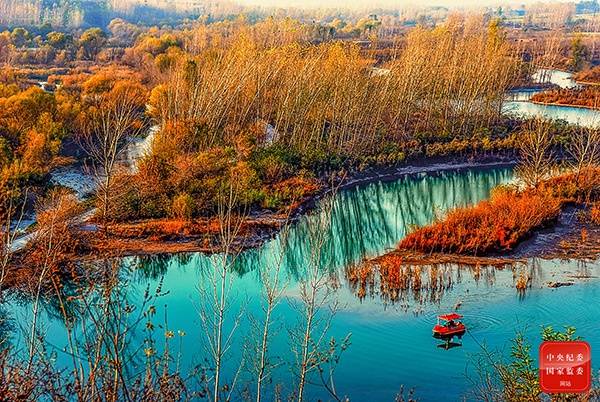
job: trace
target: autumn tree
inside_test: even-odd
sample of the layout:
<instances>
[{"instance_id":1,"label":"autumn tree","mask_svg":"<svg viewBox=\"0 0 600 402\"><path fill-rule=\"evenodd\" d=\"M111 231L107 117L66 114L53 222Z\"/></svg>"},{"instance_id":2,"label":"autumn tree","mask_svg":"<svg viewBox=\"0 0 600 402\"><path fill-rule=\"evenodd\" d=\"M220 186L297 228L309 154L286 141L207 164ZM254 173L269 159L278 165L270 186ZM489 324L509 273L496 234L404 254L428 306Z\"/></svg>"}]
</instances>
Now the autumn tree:
<instances>
[{"instance_id":1,"label":"autumn tree","mask_svg":"<svg viewBox=\"0 0 600 402\"><path fill-rule=\"evenodd\" d=\"M117 172L119 159L123 156L131 139L139 135L145 126L143 119L146 97L146 91L141 85L129 82L119 82L108 92L96 95L94 102L87 111L80 142L90 159L93 174L98 184L97 197L102 222L106 225L111 209L111 199L114 195L113 191L114 177Z\"/></svg>"},{"instance_id":2,"label":"autumn tree","mask_svg":"<svg viewBox=\"0 0 600 402\"><path fill-rule=\"evenodd\" d=\"M581 34L577 34L573 39L571 43L571 68L576 71L582 70L588 60L589 52L587 48L583 43Z\"/></svg>"},{"instance_id":3,"label":"autumn tree","mask_svg":"<svg viewBox=\"0 0 600 402\"><path fill-rule=\"evenodd\" d=\"M30 36L29 32L25 29L21 27L19 27L14 29L11 33L11 39L13 44L18 48L24 47L27 43L30 38Z\"/></svg>"},{"instance_id":4,"label":"autumn tree","mask_svg":"<svg viewBox=\"0 0 600 402\"><path fill-rule=\"evenodd\" d=\"M527 187L535 187L543 180L548 178L551 173L553 167L552 152L552 135L551 126L549 122L540 119L536 119L527 123L520 134L520 155L521 161L518 167L518 175Z\"/></svg>"},{"instance_id":5,"label":"autumn tree","mask_svg":"<svg viewBox=\"0 0 600 402\"><path fill-rule=\"evenodd\" d=\"M100 28L90 28L83 33L79 39L79 46L78 57L85 60L94 60L96 56L100 51L105 44L107 40L106 35Z\"/></svg>"},{"instance_id":6,"label":"autumn tree","mask_svg":"<svg viewBox=\"0 0 600 402\"><path fill-rule=\"evenodd\" d=\"M131 45L142 31L140 27L134 24L126 22L125 20L118 18L111 20L108 26L109 31L112 35L111 41L115 42L122 45Z\"/></svg>"},{"instance_id":7,"label":"autumn tree","mask_svg":"<svg viewBox=\"0 0 600 402\"><path fill-rule=\"evenodd\" d=\"M63 49L68 45L72 38L66 34L62 32L56 32L54 31L47 34L46 38L48 45L55 49Z\"/></svg>"}]
</instances>

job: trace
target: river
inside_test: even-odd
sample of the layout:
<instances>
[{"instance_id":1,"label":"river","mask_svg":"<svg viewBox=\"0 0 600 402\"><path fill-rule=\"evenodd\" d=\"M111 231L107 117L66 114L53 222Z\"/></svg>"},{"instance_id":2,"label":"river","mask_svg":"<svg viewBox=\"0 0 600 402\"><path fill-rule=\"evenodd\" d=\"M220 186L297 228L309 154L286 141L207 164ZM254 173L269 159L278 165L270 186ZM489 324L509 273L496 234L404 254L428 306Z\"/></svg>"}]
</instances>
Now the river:
<instances>
[{"instance_id":1,"label":"river","mask_svg":"<svg viewBox=\"0 0 600 402\"><path fill-rule=\"evenodd\" d=\"M408 175L391 181L367 183L343 190L334 197L330 218L319 206L293 224L286 236L277 235L260 248L246 251L236 261L229 296L226 330L230 330L239 313L242 318L232 338L232 346L225 362L225 380L231 380L244 359L247 364L252 320L262 318L263 271L273 271L281 257L281 278L285 284L282 302L275 308L272 352L278 364L268 388L272 394L274 384L281 384L283 396L293 391L293 346L289 334L299 323L300 284L316 246L308 240L318 223L326 220L324 254L320 260L335 288L321 312L335 304L339 306L327 334L339 340L350 334L351 345L343 354L335 373L337 391L355 401L392 401L402 386L414 390L415 396L424 401L474 399L470 392L477 373L474 363L482 353L482 345L505 356L517 331L522 331L536 350L542 325L575 326L578 334L591 343L593 368L598 369L600 334L597 330L600 313L594 302L600 298L600 265L558 261L531 261L515 269L440 267L435 276L440 282L435 290L424 289L393 295L382 293L379 287L367 288L364 295L348 280L346 269L368 258L378 256L393 248L412 226L428 224L450 207L472 204L488 197L493 187L513 181L512 168L498 167L464 169ZM206 339L199 313L208 303L206 297L215 258L202 254L172 256L132 257L122 260L119 286L128 305L141 307L148 289L151 295L158 288L160 296L152 302L157 308L154 320L160 336L165 330L174 330L175 344L181 343L181 371L188 373L206 358ZM66 330L55 300L51 298L44 303L40 325L48 350L60 366L69 367ZM6 317L4 334L17 347L24 347L25 329L31 321L32 302L21 294L13 294L3 307L2 314ZM436 315L453 310L458 303L469 330L459 345L447 350L430 336ZM140 322L131 332L131 373L143 370L145 322ZM514 281L520 270L532 276L532 287L523 294L516 291ZM572 286L550 289L546 283L572 276L586 276ZM322 386L310 385L307 391L310 400L330 399ZM237 384L242 384L253 377L243 369ZM421 273L425 284L432 272L426 269ZM557 113L564 118L569 108L559 107ZM572 111L581 118L586 111L577 109ZM168 325L159 328L164 319L168 316ZM76 333L82 329L76 324Z\"/></svg>"},{"instance_id":2,"label":"river","mask_svg":"<svg viewBox=\"0 0 600 402\"><path fill-rule=\"evenodd\" d=\"M564 106L546 105L530 103L531 96L541 91L535 90L518 90L516 91L510 91L507 95L507 101L504 105L503 111L508 114L529 117L542 117L555 120L562 120L572 124L579 124L583 126L597 126L600 122L598 112L590 109ZM571 88L579 86L574 80L571 73L555 70L545 70L547 74L537 73L533 79L538 79L544 76L551 83L563 88Z\"/></svg>"},{"instance_id":3,"label":"river","mask_svg":"<svg viewBox=\"0 0 600 402\"><path fill-rule=\"evenodd\" d=\"M595 279L551 291L545 284L566 272L595 274L599 266L545 261L524 267L533 277L533 287L524 296L516 292L512 270L442 268L448 285L439 290L400 295L392 300L375 289L361 299L346 278L344 268L365 258L380 255L395 245L412 225L430 223L437 214L453 206L471 204L488 197L492 187L512 181L512 172L509 168L475 169L408 176L395 181L371 183L343 191L335 198L325 247L327 266L339 284L333 298L341 304L328 334L340 339L351 333L351 345L342 357L336 376L338 390L354 400L392 400L402 385L413 388L421 400L435 400L442 393L458 398L468 393L471 384L466 374L475 375L471 366L483 343L493 350L506 348L517 330L524 330L533 343L538 341L541 324L574 325L581 336L592 342L600 337L593 323L600 319L600 313L589 301L600 297L600 283ZM213 258L202 254L128 258L124 263L122 285L130 305L141 305L145 290L160 288L167 293L155 301L159 325L166 312L171 331L187 333L181 340L184 352L181 367L187 370L202 361L204 337L198 311L202 299L200 289L207 286ZM261 317L261 281L258 274L260 267L273 267L279 255L283 255L282 274L288 281L283 302L277 307L274 321L280 328L272 352L283 360L273 380L289 390L291 356L287 329L295 328L299 318L296 306L299 300L298 280L311 256L309 232L324 212L317 211L304 217L290 228L285 248L279 235L259 249L246 251L237 262L232 283L230 321L242 308L244 316ZM430 335L437 314L451 310L459 302L470 329L460 347L444 350ZM64 351L67 335L53 300L44 306L43 325L49 347L56 348L58 362L68 367L69 357ZM248 321L244 319L234 336L235 347L227 359L229 379L239 364L244 343L249 332ZM7 306L5 312L13 323L31 323L31 304L26 300L14 298ZM9 331L15 344L23 346L21 332L18 326ZM321 388L313 386L308 391L312 398L327 396ZM136 337L139 344L143 343L143 325L139 324Z\"/></svg>"}]
</instances>

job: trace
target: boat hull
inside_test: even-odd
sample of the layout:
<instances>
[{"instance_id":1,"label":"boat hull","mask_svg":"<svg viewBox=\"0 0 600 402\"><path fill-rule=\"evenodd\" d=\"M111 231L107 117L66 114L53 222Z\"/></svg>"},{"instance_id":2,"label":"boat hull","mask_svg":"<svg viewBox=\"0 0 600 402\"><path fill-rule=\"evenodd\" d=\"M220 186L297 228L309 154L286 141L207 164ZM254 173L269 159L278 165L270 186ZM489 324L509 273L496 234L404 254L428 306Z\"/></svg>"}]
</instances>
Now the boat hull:
<instances>
[{"instance_id":1,"label":"boat hull","mask_svg":"<svg viewBox=\"0 0 600 402\"><path fill-rule=\"evenodd\" d=\"M442 339L451 338L455 336L460 337L466 332L466 327L462 324L450 328L449 327L440 325L436 325L433 329L433 335L435 338Z\"/></svg>"}]
</instances>

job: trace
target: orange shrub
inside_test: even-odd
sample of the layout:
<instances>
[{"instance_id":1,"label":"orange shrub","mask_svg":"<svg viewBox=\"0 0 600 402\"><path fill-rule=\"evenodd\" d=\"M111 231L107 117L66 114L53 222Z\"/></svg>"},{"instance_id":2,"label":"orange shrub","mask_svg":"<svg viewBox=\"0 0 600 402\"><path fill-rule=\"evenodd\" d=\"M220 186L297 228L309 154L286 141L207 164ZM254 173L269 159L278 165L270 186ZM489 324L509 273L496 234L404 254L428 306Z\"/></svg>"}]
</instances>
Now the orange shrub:
<instances>
[{"instance_id":1,"label":"orange shrub","mask_svg":"<svg viewBox=\"0 0 600 402\"><path fill-rule=\"evenodd\" d=\"M267 195L263 203L263 207L267 208L278 209L288 207L293 210L302 202L304 198L315 194L323 187L318 179L297 176L282 181L270 186L267 190Z\"/></svg>"},{"instance_id":2,"label":"orange shrub","mask_svg":"<svg viewBox=\"0 0 600 402\"><path fill-rule=\"evenodd\" d=\"M599 225L600 225L600 205L599 203L595 203L591 208L590 213L590 219L594 224Z\"/></svg>"},{"instance_id":3,"label":"orange shrub","mask_svg":"<svg viewBox=\"0 0 600 402\"><path fill-rule=\"evenodd\" d=\"M560 211L561 203L560 199L554 197L533 192L520 193L514 189L500 188L493 192L490 200L481 202L475 206L459 208L450 211L444 219L433 224L419 229L408 235L399 245L399 249L414 250L425 252L440 252L475 255L480 255L492 252L510 250L521 240L530 234L533 229L540 227L557 218Z\"/></svg>"},{"instance_id":4,"label":"orange shrub","mask_svg":"<svg viewBox=\"0 0 600 402\"><path fill-rule=\"evenodd\" d=\"M592 108L600 108L600 91L595 87L584 87L579 89L556 89L539 93L532 96L532 101L536 102L552 104L558 104L571 105Z\"/></svg>"},{"instance_id":5,"label":"orange shrub","mask_svg":"<svg viewBox=\"0 0 600 402\"><path fill-rule=\"evenodd\" d=\"M307 195L311 195L317 192L321 187L318 180L311 178L302 177L293 177L278 183L273 186L274 191L284 198L290 200L299 199Z\"/></svg>"},{"instance_id":6,"label":"orange shrub","mask_svg":"<svg viewBox=\"0 0 600 402\"><path fill-rule=\"evenodd\" d=\"M590 200L597 199L599 195L600 183L600 169L596 168L584 168L579 173L573 172L567 173L551 178L540 183L537 188L538 192L561 199L565 202L586 202Z\"/></svg>"}]
</instances>

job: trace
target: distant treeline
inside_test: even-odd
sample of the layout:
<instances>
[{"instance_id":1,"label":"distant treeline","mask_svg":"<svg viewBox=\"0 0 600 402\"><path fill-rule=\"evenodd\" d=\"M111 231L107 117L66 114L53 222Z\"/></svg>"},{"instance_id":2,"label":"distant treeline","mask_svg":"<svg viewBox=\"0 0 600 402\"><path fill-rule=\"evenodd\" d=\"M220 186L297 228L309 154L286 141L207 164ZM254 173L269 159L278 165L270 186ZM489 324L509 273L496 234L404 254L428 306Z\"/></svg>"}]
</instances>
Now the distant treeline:
<instances>
[{"instance_id":1,"label":"distant treeline","mask_svg":"<svg viewBox=\"0 0 600 402\"><path fill-rule=\"evenodd\" d=\"M322 9L298 8L283 6L266 7L244 6L235 0L40 0L0 0L0 28L7 29L19 26L29 27L47 24L55 28L104 27L113 19L121 18L135 24L152 25L179 24L186 21L204 19L210 22L232 19L243 14L249 22L255 22L270 17L280 18L288 17L304 22L329 23L337 19L348 21L355 23L363 17L376 15L380 17L384 26L393 29L398 26L434 26L446 20L454 11L450 8L413 5L401 7L373 7L367 3L363 5L358 4L346 9L332 8L325 1ZM587 32L596 30L598 21L595 15L600 9L597 0L584 0L579 2L566 3L552 2L548 3L538 2L517 7L506 6L488 9L485 14L491 18L499 18L505 26L521 28L556 29L565 28Z\"/></svg>"},{"instance_id":2,"label":"distant treeline","mask_svg":"<svg viewBox=\"0 0 600 402\"><path fill-rule=\"evenodd\" d=\"M55 1L45 0L0 0L0 28L12 28L18 26L24 26L28 27L46 25L65 28L84 27L105 27L113 18L125 18L135 23L150 24L157 24L170 23L188 18L196 19L201 16L220 19L239 14L244 11L242 7L227 1L218 2L188 1L177 0L173 1L155 0L144 1L138 0L59 0Z\"/></svg>"}]
</instances>

